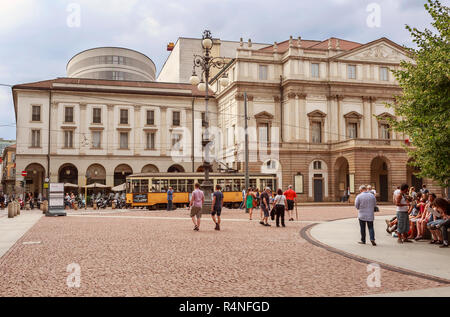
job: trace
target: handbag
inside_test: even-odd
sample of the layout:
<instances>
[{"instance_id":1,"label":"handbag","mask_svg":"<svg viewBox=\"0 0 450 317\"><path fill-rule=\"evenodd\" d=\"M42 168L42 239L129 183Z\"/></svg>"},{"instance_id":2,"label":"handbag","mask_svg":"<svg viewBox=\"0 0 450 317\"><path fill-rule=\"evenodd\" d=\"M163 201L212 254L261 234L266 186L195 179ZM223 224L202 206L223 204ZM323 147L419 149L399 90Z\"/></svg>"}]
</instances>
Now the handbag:
<instances>
[{"instance_id":1,"label":"handbag","mask_svg":"<svg viewBox=\"0 0 450 317\"><path fill-rule=\"evenodd\" d=\"M379 212L379 210L378 206L375 206L374 208L374 212Z\"/></svg>"},{"instance_id":2,"label":"handbag","mask_svg":"<svg viewBox=\"0 0 450 317\"><path fill-rule=\"evenodd\" d=\"M274 220L275 216L275 208L272 208L270 212L271 221L272 220Z\"/></svg>"}]
</instances>

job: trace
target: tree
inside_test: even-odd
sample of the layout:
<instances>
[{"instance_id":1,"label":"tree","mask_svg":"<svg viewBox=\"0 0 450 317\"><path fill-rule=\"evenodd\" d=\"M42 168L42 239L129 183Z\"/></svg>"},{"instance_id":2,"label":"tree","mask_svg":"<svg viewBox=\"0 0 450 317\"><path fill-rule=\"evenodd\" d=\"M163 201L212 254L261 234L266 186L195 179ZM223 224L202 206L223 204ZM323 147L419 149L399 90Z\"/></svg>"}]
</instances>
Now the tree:
<instances>
[{"instance_id":1,"label":"tree","mask_svg":"<svg viewBox=\"0 0 450 317\"><path fill-rule=\"evenodd\" d=\"M439 182L441 186L448 187L450 178L450 45L449 40L450 8L442 5L438 0L429 0L425 7L433 19L432 25L436 32L427 29L420 31L407 25L406 28L410 33L417 48L407 48L414 62L402 61L400 65L400 70L392 71L403 91L402 95L396 96L394 104L387 105L393 108L400 120L389 120L394 130L404 133L409 136L411 146L406 146L407 153L413 158L411 165L420 168L419 177L429 177Z\"/></svg>"}]
</instances>

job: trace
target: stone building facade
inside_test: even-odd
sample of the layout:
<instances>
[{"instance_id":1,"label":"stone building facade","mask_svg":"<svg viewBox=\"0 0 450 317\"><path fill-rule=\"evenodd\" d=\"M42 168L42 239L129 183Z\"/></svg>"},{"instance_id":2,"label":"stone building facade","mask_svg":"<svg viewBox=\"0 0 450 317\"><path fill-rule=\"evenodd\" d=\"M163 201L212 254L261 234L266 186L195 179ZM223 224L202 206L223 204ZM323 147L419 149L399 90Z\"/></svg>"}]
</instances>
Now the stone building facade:
<instances>
[{"instance_id":1,"label":"stone building facade","mask_svg":"<svg viewBox=\"0 0 450 317\"><path fill-rule=\"evenodd\" d=\"M28 171L26 192L43 193L43 184L46 177L51 181L74 184L81 186L95 182L105 184L111 187L124 183L126 176L133 173L150 172L195 172L202 164L202 114L205 108L204 94L188 84L179 84L148 82L133 82L89 79L60 78L52 80L13 86L13 93L17 122L17 149L16 162L18 171ZM216 125L217 119L214 114L210 118L212 124Z\"/></svg>"},{"instance_id":2,"label":"stone building facade","mask_svg":"<svg viewBox=\"0 0 450 317\"><path fill-rule=\"evenodd\" d=\"M214 40L213 56L224 55L228 63L226 69L213 72L209 105L209 116L215 161L214 170L224 166L239 171L244 171L244 124L249 123L250 171L277 174L279 187L294 186L302 201L338 201L347 187L354 196L361 183L375 186L380 201L392 201L392 191L404 182L418 186L425 182L431 190L442 196L443 191L430 180L417 179L408 164L408 158L404 149L406 136L392 132L386 118L394 118L394 111L385 104L393 102L393 96L402 93L390 70L399 69L400 60L410 60L402 47L386 38L364 44L333 38L322 41L291 39L271 45ZM130 173L153 172L201 171L203 154L202 141L205 106L204 93L186 83L192 71L192 54L201 52L200 39L182 39L177 43L158 76L159 82L70 78L62 78L13 86L13 95L17 121L17 171L27 170L27 191L43 192L43 179L49 178L51 182L73 183L79 185L96 182L112 186L122 184ZM225 87L219 86L219 80L226 73L231 83ZM244 114L244 93L248 102L248 118Z\"/></svg>"},{"instance_id":3,"label":"stone building facade","mask_svg":"<svg viewBox=\"0 0 450 317\"><path fill-rule=\"evenodd\" d=\"M219 118L219 126L225 136L224 158L227 163L242 171L244 133L239 133L244 125L244 92L248 97L248 121L250 140L250 167L252 171L277 173L283 189L292 183L303 201L338 201L343 195L345 189L349 187L354 197L360 184L370 184L376 188L379 201L392 201L392 192L404 182L420 187L423 181L438 194L442 195L442 189L434 185L432 181L417 179L408 164L408 157L404 149L406 136L391 131L386 118L394 118L394 111L385 105L394 101L393 96L402 93L391 71L398 69L401 60L410 60L402 47L385 38L364 44L333 38L323 41L291 39L262 49L250 47L237 48L236 57L224 72L228 73L231 83L228 87L221 88L216 77L213 86L217 91L216 96Z\"/></svg>"}]
</instances>

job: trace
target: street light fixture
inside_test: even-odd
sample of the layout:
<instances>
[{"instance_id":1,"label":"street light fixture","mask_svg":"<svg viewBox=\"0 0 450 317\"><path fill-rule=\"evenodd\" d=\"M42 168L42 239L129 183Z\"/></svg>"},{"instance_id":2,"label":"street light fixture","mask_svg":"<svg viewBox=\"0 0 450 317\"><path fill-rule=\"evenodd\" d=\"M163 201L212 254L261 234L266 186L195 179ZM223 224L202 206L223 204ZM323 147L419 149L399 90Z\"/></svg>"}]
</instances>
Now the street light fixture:
<instances>
[{"instance_id":1,"label":"street light fixture","mask_svg":"<svg viewBox=\"0 0 450 317\"><path fill-rule=\"evenodd\" d=\"M208 109L210 72L211 68L222 69L228 64L224 57L212 57L210 51L214 44L213 39L209 30L205 30L203 33L202 40L203 54L201 55L194 54L193 71L189 81L193 86L197 86L199 91L205 92L205 126L205 131L202 144L205 152L203 163L205 178L201 186L202 189L205 195L205 201L203 206L202 213L209 213L211 209L212 201L213 184L209 178L210 168L211 170L210 156L209 127L209 116ZM224 87L228 85L229 81L226 73L219 81L220 85ZM196 72L196 68L200 69L200 78Z\"/></svg>"}]
</instances>

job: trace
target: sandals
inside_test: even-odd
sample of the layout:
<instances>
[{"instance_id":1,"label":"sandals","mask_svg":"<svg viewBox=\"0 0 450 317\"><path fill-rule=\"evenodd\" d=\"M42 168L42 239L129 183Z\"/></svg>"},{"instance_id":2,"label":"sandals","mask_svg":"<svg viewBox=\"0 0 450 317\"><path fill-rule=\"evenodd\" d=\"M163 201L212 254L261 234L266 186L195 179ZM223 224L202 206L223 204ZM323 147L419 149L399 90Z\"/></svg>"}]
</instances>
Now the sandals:
<instances>
[{"instance_id":1,"label":"sandals","mask_svg":"<svg viewBox=\"0 0 450 317\"><path fill-rule=\"evenodd\" d=\"M428 243L431 244L435 244L437 242L434 240L432 240Z\"/></svg>"}]
</instances>

